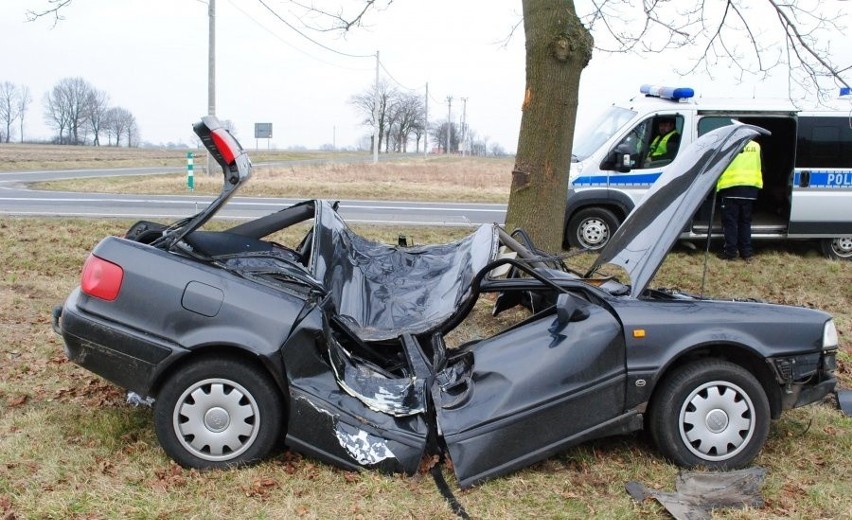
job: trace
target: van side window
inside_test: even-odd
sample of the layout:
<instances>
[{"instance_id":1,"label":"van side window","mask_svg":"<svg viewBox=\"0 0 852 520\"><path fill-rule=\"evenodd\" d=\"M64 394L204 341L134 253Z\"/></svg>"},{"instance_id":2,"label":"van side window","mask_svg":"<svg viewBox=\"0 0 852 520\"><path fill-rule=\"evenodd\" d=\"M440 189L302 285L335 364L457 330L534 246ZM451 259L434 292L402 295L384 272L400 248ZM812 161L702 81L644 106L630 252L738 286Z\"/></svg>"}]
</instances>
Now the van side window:
<instances>
[{"instance_id":1,"label":"van side window","mask_svg":"<svg viewBox=\"0 0 852 520\"><path fill-rule=\"evenodd\" d=\"M620 153L630 152L631 168L659 168L672 162L678 153L684 122L683 116L677 115L661 115L646 119L635 126L614 148ZM604 164L601 169L608 169L603 166L609 166Z\"/></svg>"},{"instance_id":2,"label":"van side window","mask_svg":"<svg viewBox=\"0 0 852 520\"><path fill-rule=\"evenodd\" d=\"M730 117L706 116L700 119L698 123L698 135L699 137L713 130L733 124L733 123Z\"/></svg>"},{"instance_id":3,"label":"van side window","mask_svg":"<svg viewBox=\"0 0 852 520\"><path fill-rule=\"evenodd\" d=\"M799 120L796 167L803 168L852 168L852 130L849 117L811 117L801 116Z\"/></svg>"}]
</instances>

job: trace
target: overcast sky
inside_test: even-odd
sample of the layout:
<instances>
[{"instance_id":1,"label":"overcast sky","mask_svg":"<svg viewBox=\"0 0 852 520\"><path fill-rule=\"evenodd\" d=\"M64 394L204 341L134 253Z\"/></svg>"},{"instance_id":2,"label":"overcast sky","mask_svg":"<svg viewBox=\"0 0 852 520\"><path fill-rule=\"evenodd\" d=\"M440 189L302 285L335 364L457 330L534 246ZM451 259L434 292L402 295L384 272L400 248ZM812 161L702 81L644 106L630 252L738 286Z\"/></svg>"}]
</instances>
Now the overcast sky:
<instances>
[{"instance_id":1,"label":"overcast sky","mask_svg":"<svg viewBox=\"0 0 852 520\"><path fill-rule=\"evenodd\" d=\"M453 96L452 117L457 123L465 106L467 123L481 136L511 152L516 148L524 81L523 30L519 29L507 43L506 39L520 19L520 1L476 0L397 0L385 11L370 13L367 28L356 28L344 37L307 31L280 0L263 0L290 23L335 53L307 40L279 20L257 0L216 0L217 116L234 121L238 137L246 147L255 147L254 122L272 122L274 137L269 144L273 149L294 146L317 148L326 144L353 148L369 132L348 100L368 88L375 82L375 52L380 51L382 79L423 96L429 83L429 121L447 120L447 96ZM29 86L33 99L25 123L25 138L48 138L54 133L43 122L43 97L61 78L81 77L110 96L111 105L129 109L137 119L142 139L151 143L192 142L191 125L207 112L207 5L200 0L76 0L62 11L63 19L54 26L50 18L27 23L26 10L47 5L47 0L1 0L0 9L0 80ZM596 53L582 77L579 118L580 126L607 105L633 97L642 83L674 84L694 87L699 94L784 96L787 83L785 79L741 84L721 69L713 80L700 76L684 79L672 71L683 56L672 54L644 58ZM843 37L836 48L841 52L852 53L852 38Z\"/></svg>"}]
</instances>

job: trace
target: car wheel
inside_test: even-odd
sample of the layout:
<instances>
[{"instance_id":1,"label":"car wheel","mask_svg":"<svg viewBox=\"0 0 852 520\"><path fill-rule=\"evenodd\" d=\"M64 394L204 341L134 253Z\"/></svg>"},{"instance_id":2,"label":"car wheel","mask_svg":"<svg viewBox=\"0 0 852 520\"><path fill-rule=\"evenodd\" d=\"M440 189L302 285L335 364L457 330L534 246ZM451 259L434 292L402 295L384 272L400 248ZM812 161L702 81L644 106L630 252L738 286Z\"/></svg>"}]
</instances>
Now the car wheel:
<instances>
[{"instance_id":1,"label":"car wheel","mask_svg":"<svg viewBox=\"0 0 852 520\"><path fill-rule=\"evenodd\" d=\"M576 213L569 221L566 231L566 236L568 243L571 247L593 250L601 249L609 240L619 223L617 217L609 210L601 208L586 208Z\"/></svg>"},{"instance_id":2,"label":"car wheel","mask_svg":"<svg viewBox=\"0 0 852 520\"><path fill-rule=\"evenodd\" d=\"M826 258L837 260L852 260L852 236L843 236L834 238L822 239L821 242L822 251Z\"/></svg>"},{"instance_id":3,"label":"car wheel","mask_svg":"<svg viewBox=\"0 0 852 520\"><path fill-rule=\"evenodd\" d=\"M652 403L649 420L651 434L660 452L669 459L683 467L703 466L712 469L731 469L745 467L758 455L768 435L770 416L768 400L763 389L755 377L739 365L719 360L708 360L685 365L662 382Z\"/></svg>"},{"instance_id":4,"label":"car wheel","mask_svg":"<svg viewBox=\"0 0 852 520\"><path fill-rule=\"evenodd\" d=\"M283 431L284 409L280 393L271 378L264 372L238 360L215 358L203 358L174 373L164 385L155 402L154 418L157 436L166 453L182 466L201 469L219 468L255 462L268 456L280 439Z\"/></svg>"}]
</instances>

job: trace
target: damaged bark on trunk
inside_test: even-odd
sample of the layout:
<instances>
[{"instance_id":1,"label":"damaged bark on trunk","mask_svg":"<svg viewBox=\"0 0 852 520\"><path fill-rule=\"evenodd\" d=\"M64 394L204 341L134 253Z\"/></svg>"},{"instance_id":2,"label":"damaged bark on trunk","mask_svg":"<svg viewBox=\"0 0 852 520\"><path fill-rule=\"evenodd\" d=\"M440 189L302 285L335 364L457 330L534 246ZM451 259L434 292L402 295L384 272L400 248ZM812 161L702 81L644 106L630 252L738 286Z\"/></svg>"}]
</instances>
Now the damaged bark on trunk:
<instances>
[{"instance_id":1,"label":"damaged bark on trunk","mask_svg":"<svg viewBox=\"0 0 852 520\"><path fill-rule=\"evenodd\" d=\"M561 250L567 196L571 149L577 108L580 74L591 58L593 46L592 36L578 18L572 1L560 0L524 0L523 5L524 27L526 35L526 88L522 108L522 117L506 222L507 229L524 228L540 248L546 251L557 251Z\"/></svg>"}]
</instances>

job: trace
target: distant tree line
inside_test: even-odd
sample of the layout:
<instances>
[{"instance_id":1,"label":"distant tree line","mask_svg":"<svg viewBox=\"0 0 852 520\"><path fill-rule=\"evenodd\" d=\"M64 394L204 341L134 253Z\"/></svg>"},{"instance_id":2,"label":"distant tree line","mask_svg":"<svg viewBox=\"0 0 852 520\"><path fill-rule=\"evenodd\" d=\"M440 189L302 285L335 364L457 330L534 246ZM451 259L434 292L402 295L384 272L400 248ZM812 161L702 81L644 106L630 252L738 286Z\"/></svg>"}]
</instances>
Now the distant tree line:
<instances>
[{"instance_id":1,"label":"distant tree line","mask_svg":"<svg viewBox=\"0 0 852 520\"><path fill-rule=\"evenodd\" d=\"M475 132L468 125L442 121L429 125L426 119L425 100L417 94L401 91L385 83L381 82L351 97L350 102L363 117L362 124L372 129L377 128L379 151L401 153L409 152L408 146L413 142L416 152L420 152L422 141L424 150L427 146L427 135L431 138L435 148L439 149L441 153L458 153L463 150L467 154L485 156L490 151L492 155L505 155L504 150L495 142L489 151L487 138L478 139ZM374 136L371 136L369 141L372 149Z\"/></svg>"},{"instance_id":2,"label":"distant tree line","mask_svg":"<svg viewBox=\"0 0 852 520\"><path fill-rule=\"evenodd\" d=\"M122 107L110 106L108 94L94 87L81 77L61 79L43 98L44 121L57 132L51 139L52 143L70 145L119 146L123 144L129 147L138 146L140 137L135 117L130 111ZM32 99L28 86L18 85L6 81L0 83L0 141L9 143L17 130L20 135L20 142L24 142L24 119Z\"/></svg>"}]
</instances>

